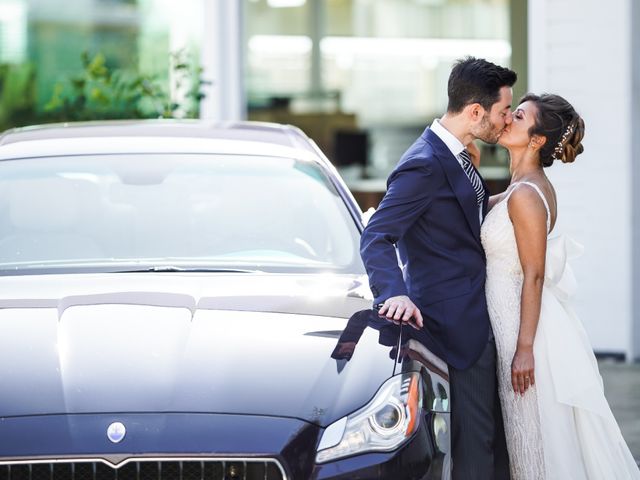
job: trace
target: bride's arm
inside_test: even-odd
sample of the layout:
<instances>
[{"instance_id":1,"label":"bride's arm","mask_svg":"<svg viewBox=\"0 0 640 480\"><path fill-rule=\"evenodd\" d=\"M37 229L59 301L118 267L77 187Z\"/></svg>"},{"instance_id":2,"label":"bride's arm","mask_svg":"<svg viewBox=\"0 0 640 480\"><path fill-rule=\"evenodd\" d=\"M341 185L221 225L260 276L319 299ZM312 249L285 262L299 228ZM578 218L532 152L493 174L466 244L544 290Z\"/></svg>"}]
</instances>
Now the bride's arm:
<instances>
[{"instance_id":1,"label":"bride's arm","mask_svg":"<svg viewBox=\"0 0 640 480\"><path fill-rule=\"evenodd\" d=\"M532 188L518 188L510 197L508 201L509 215L513 223L519 258L524 275L521 295L520 326L516 350L512 363L512 382L515 393L523 394L530 386L535 384L533 346L539 319L545 270L546 244L547 240L546 211L541 199Z\"/></svg>"},{"instance_id":2,"label":"bride's arm","mask_svg":"<svg viewBox=\"0 0 640 480\"><path fill-rule=\"evenodd\" d=\"M471 160L472 164L474 165L476 169L479 169L480 165L481 155L480 151L478 147L473 140L466 147L468 153L469 153Z\"/></svg>"}]
</instances>

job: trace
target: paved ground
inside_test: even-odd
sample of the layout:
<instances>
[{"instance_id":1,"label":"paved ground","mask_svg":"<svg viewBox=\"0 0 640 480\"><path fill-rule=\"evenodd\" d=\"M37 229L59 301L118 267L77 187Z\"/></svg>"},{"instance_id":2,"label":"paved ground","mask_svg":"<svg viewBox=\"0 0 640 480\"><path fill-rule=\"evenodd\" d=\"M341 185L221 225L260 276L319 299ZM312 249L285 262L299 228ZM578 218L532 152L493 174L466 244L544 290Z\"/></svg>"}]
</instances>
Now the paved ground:
<instances>
[{"instance_id":1,"label":"paved ground","mask_svg":"<svg viewBox=\"0 0 640 480\"><path fill-rule=\"evenodd\" d=\"M631 365L605 360L599 362L600 371L604 380L605 393L614 414L619 424L624 437L628 444L630 449L636 460L640 463L640 364Z\"/></svg>"}]
</instances>

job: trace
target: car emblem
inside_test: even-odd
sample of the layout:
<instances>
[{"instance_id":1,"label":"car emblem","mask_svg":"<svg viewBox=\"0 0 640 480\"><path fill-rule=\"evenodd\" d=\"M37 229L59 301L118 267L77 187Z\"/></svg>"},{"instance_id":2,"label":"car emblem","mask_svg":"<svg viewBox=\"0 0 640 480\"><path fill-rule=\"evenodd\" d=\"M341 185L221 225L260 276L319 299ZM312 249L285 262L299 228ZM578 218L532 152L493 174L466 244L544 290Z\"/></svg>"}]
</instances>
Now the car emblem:
<instances>
[{"instance_id":1,"label":"car emblem","mask_svg":"<svg viewBox=\"0 0 640 480\"><path fill-rule=\"evenodd\" d=\"M120 422L115 422L110 424L107 430L107 436L109 440L113 443L118 443L123 440L126 434L126 429L124 425Z\"/></svg>"}]
</instances>

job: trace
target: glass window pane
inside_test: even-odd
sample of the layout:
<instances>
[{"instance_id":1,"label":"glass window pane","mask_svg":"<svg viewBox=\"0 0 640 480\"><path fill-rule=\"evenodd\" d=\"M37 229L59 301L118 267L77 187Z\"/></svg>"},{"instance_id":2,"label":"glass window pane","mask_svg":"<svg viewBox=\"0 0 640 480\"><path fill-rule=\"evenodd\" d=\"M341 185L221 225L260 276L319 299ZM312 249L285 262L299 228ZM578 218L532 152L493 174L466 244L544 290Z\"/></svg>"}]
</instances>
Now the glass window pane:
<instances>
[{"instance_id":1,"label":"glass window pane","mask_svg":"<svg viewBox=\"0 0 640 480\"><path fill-rule=\"evenodd\" d=\"M203 35L203 12L204 0L191 0L180 2L169 0L0 0L0 83L8 78L13 88L22 89L22 97L32 90L36 93L29 108L32 112L29 124L49 121L44 108L52 98L56 84L61 82L69 86L72 78L81 76L83 70L82 57L83 51L93 56L99 53L106 57L106 67L111 70L120 69L130 72L150 75L161 84L168 86L171 80L170 54L183 50L193 59L198 59ZM13 126L2 122L13 115L12 108L24 111L25 105L8 104L0 100L0 130ZM32 69L34 77L33 89L28 84L20 85L20 67L27 65Z\"/></svg>"},{"instance_id":2,"label":"glass window pane","mask_svg":"<svg viewBox=\"0 0 640 480\"><path fill-rule=\"evenodd\" d=\"M365 167L340 169L351 187L350 178L385 178L404 151L431 121L446 109L447 101L446 85L452 65L457 59L470 55L483 58L508 67L511 63L511 1L502 0L296 0L294 6L273 8L268 0L246 0L247 86L250 119L285 122L300 126L340 168L343 163L366 163ZM483 154L483 168L491 175L502 176L506 171L506 163L493 148L486 148ZM355 142L363 143L355 134L366 134L366 162L352 162L341 157L341 141L345 139L345 133L353 135L347 150L360 159ZM499 167L500 172L486 170L491 166ZM385 189L381 183L373 188Z\"/></svg>"}]
</instances>

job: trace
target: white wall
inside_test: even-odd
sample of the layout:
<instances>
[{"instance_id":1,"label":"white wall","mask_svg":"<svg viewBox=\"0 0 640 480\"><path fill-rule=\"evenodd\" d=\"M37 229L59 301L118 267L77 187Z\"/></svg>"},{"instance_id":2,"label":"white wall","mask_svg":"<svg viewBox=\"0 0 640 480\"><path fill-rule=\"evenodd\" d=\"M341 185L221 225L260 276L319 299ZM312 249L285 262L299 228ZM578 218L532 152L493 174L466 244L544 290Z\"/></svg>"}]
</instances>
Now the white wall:
<instances>
[{"instance_id":1,"label":"white wall","mask_svg":"<svg viewBox=\"0 0 640 480\"><path fill-rule=\"evenodd\" d=\"M632 177L633 233L632 241L633 249L633 281L632 286L633 308L633 323L634 329L632 359L640 360L640 165L632 156L631 160L633 173ZM640 139L640 101L640 56L637 52L640 52L640 2L632 1L631 30L632 38L631 42L632 92L630 104L631 110L631 122L632 130L631 134L633 139ZM631 149L633 155L637 156L637 146L632 144Z\"/></svg>"},{"instance_id":2,"label":"white wall","mask_svg":"<svg viewBox=\"0 0 640 480\"><path fill-rule=\"evenodd\" d=\"M585 326L596 351L624 353L633 358L632 308L634 301L632 297L633 171L632 167L631 102L631 4L634 0L529 0L529 90L538 93L559 93L572 103L583 117L586 125L585 152L571 165L557 164L546 171L557 189L559 204L559 217L556 232L568 233L586 247L584 256L574 262L574 269L579 282L579 292L575 300L577 311Z\"/></svg>"}]
</instances>

